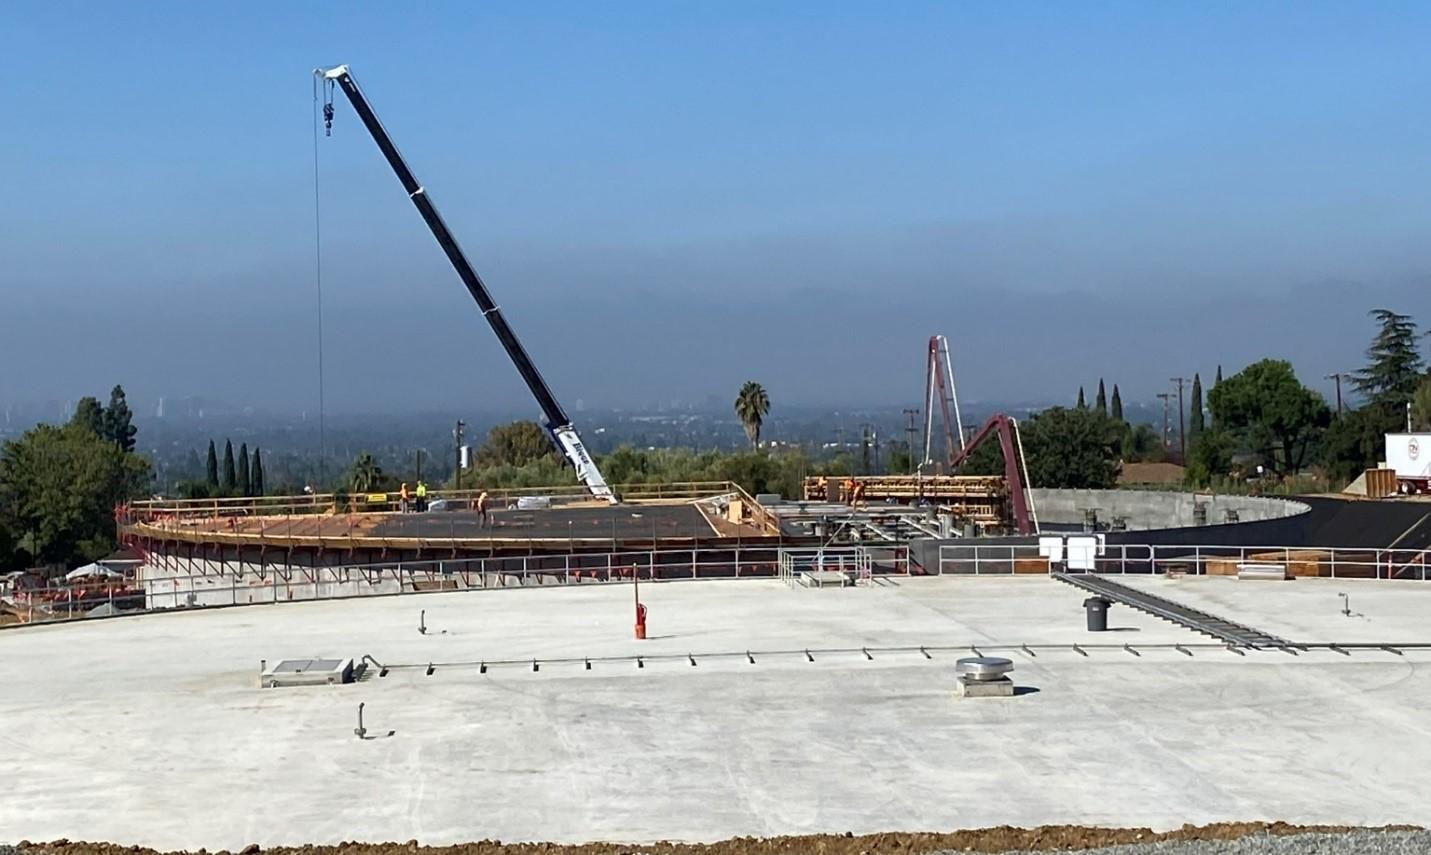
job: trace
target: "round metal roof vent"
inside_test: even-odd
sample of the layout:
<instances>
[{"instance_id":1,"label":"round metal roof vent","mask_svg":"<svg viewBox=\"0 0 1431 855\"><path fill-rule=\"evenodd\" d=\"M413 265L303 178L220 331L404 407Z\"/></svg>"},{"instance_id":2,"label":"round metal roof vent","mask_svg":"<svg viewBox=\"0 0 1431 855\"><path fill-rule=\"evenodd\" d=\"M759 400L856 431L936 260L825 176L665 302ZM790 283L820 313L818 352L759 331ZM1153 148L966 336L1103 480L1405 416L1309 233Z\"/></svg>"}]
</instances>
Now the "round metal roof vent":
<instances>
[{"instance_id":1,"label":"round metal roof vent","mask_svg":"<svg viewBox=\"0 0 1431 855\"><path fill-rule=\"evenodd\" d=\"M979 681L991 681L1003 678L1013 669L1013 664L1010 659L999 657L986 657L982 656L961 658L956 663L956 671L968 680Z\"/></svg>"}]
</instances>

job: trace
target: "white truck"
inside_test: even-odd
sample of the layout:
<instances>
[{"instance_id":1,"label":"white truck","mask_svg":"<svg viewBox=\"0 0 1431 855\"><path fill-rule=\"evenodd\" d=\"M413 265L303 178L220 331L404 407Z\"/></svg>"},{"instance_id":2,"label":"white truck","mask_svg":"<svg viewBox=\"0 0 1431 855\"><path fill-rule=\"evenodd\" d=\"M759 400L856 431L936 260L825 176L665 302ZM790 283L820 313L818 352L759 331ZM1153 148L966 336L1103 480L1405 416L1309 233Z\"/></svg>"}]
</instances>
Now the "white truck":
<instances>
[{"instance_id":1,"label":"white truck","mask_svg":"<svg viewBox=\"0 0 1431 855\"><path fill-rule=\"evenodd\" d=\"M1385 435L1385 467L1395 470L1399 493L1422 493L1431 492L1431 433L1401 433Z\"/></svg>"}]
</instances>

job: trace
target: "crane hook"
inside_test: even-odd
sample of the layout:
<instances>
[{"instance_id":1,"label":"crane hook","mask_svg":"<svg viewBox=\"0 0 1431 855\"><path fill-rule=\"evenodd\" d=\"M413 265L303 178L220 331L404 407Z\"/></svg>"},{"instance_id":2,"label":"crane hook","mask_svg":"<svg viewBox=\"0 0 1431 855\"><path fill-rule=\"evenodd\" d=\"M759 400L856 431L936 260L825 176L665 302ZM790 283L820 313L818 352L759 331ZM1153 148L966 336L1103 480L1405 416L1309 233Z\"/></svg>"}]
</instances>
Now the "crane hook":
<instances>
[{"instance_id":1,"label":"crane hook","mask_svg":"<svg viewBox=\"0 0 1431 855\"><path fill-rule=\"evenodd\" d=\"M323 116L325 128L325 136L331 137L331 132L334 115L333 96L333 91L334 83L331 79L325 81L325 97L323 107Z\"/></svg>"}]
</instances>

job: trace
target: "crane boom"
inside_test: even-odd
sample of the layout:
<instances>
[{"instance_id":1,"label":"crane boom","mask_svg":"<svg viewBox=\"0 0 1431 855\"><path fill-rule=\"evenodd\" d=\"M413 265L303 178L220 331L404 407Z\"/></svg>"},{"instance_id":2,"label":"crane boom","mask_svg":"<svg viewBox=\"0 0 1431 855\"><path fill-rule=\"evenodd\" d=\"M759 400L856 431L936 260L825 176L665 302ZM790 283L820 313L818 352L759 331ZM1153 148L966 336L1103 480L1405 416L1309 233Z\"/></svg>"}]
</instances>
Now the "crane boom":
<instances>
[{"instance_id":1,"label":"crane boom","mask_svg":"<svg viewBox=\"0 0 1431 855\"><path fill-rule=\"evenodd\" d=\"M317 77L341 88L400 182L540 406L552 437L575 468L578 477L595 497L614 503L617 499L582 442L575 428L453 236L433 204L426 190L417 180L378 119L346 65L314 70ZM330 100L324 107L325 123L331 128L332 108Z\"/></svg>"}]
</instances>

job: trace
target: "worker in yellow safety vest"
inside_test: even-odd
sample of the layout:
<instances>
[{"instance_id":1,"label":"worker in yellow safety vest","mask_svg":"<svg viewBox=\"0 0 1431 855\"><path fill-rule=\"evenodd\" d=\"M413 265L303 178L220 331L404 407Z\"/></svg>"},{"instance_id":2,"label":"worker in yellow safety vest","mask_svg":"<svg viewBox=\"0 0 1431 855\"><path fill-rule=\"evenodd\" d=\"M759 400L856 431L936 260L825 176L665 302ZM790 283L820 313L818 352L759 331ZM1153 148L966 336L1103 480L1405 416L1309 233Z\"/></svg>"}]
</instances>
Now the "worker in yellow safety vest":
<instances>
[{"instance_id":1,"label":"worker in yellow safety vest","mask_svg":"<svg viewBox=\"0 0 1431 855\"><path fill-rule=\"evenodd\" d=\"M427 504L426 499L427 493L427 489L424 481L418 480L415 491L416 501L416 510L422 512L426 510Z\"/></svg>"},{"instance_id":2,"label":"worker in yellow safety vest","mask_svg":"<svg viewBox=\"0 0 1431 855\"><path fill-rule=\"evenodd\" d=\"M485 490L481 492L476 501L476 506L479 518L479 525L484 526L490 525L490 519L488 509L489 498L488 494Z\"/></svg>"}]
</instances>

